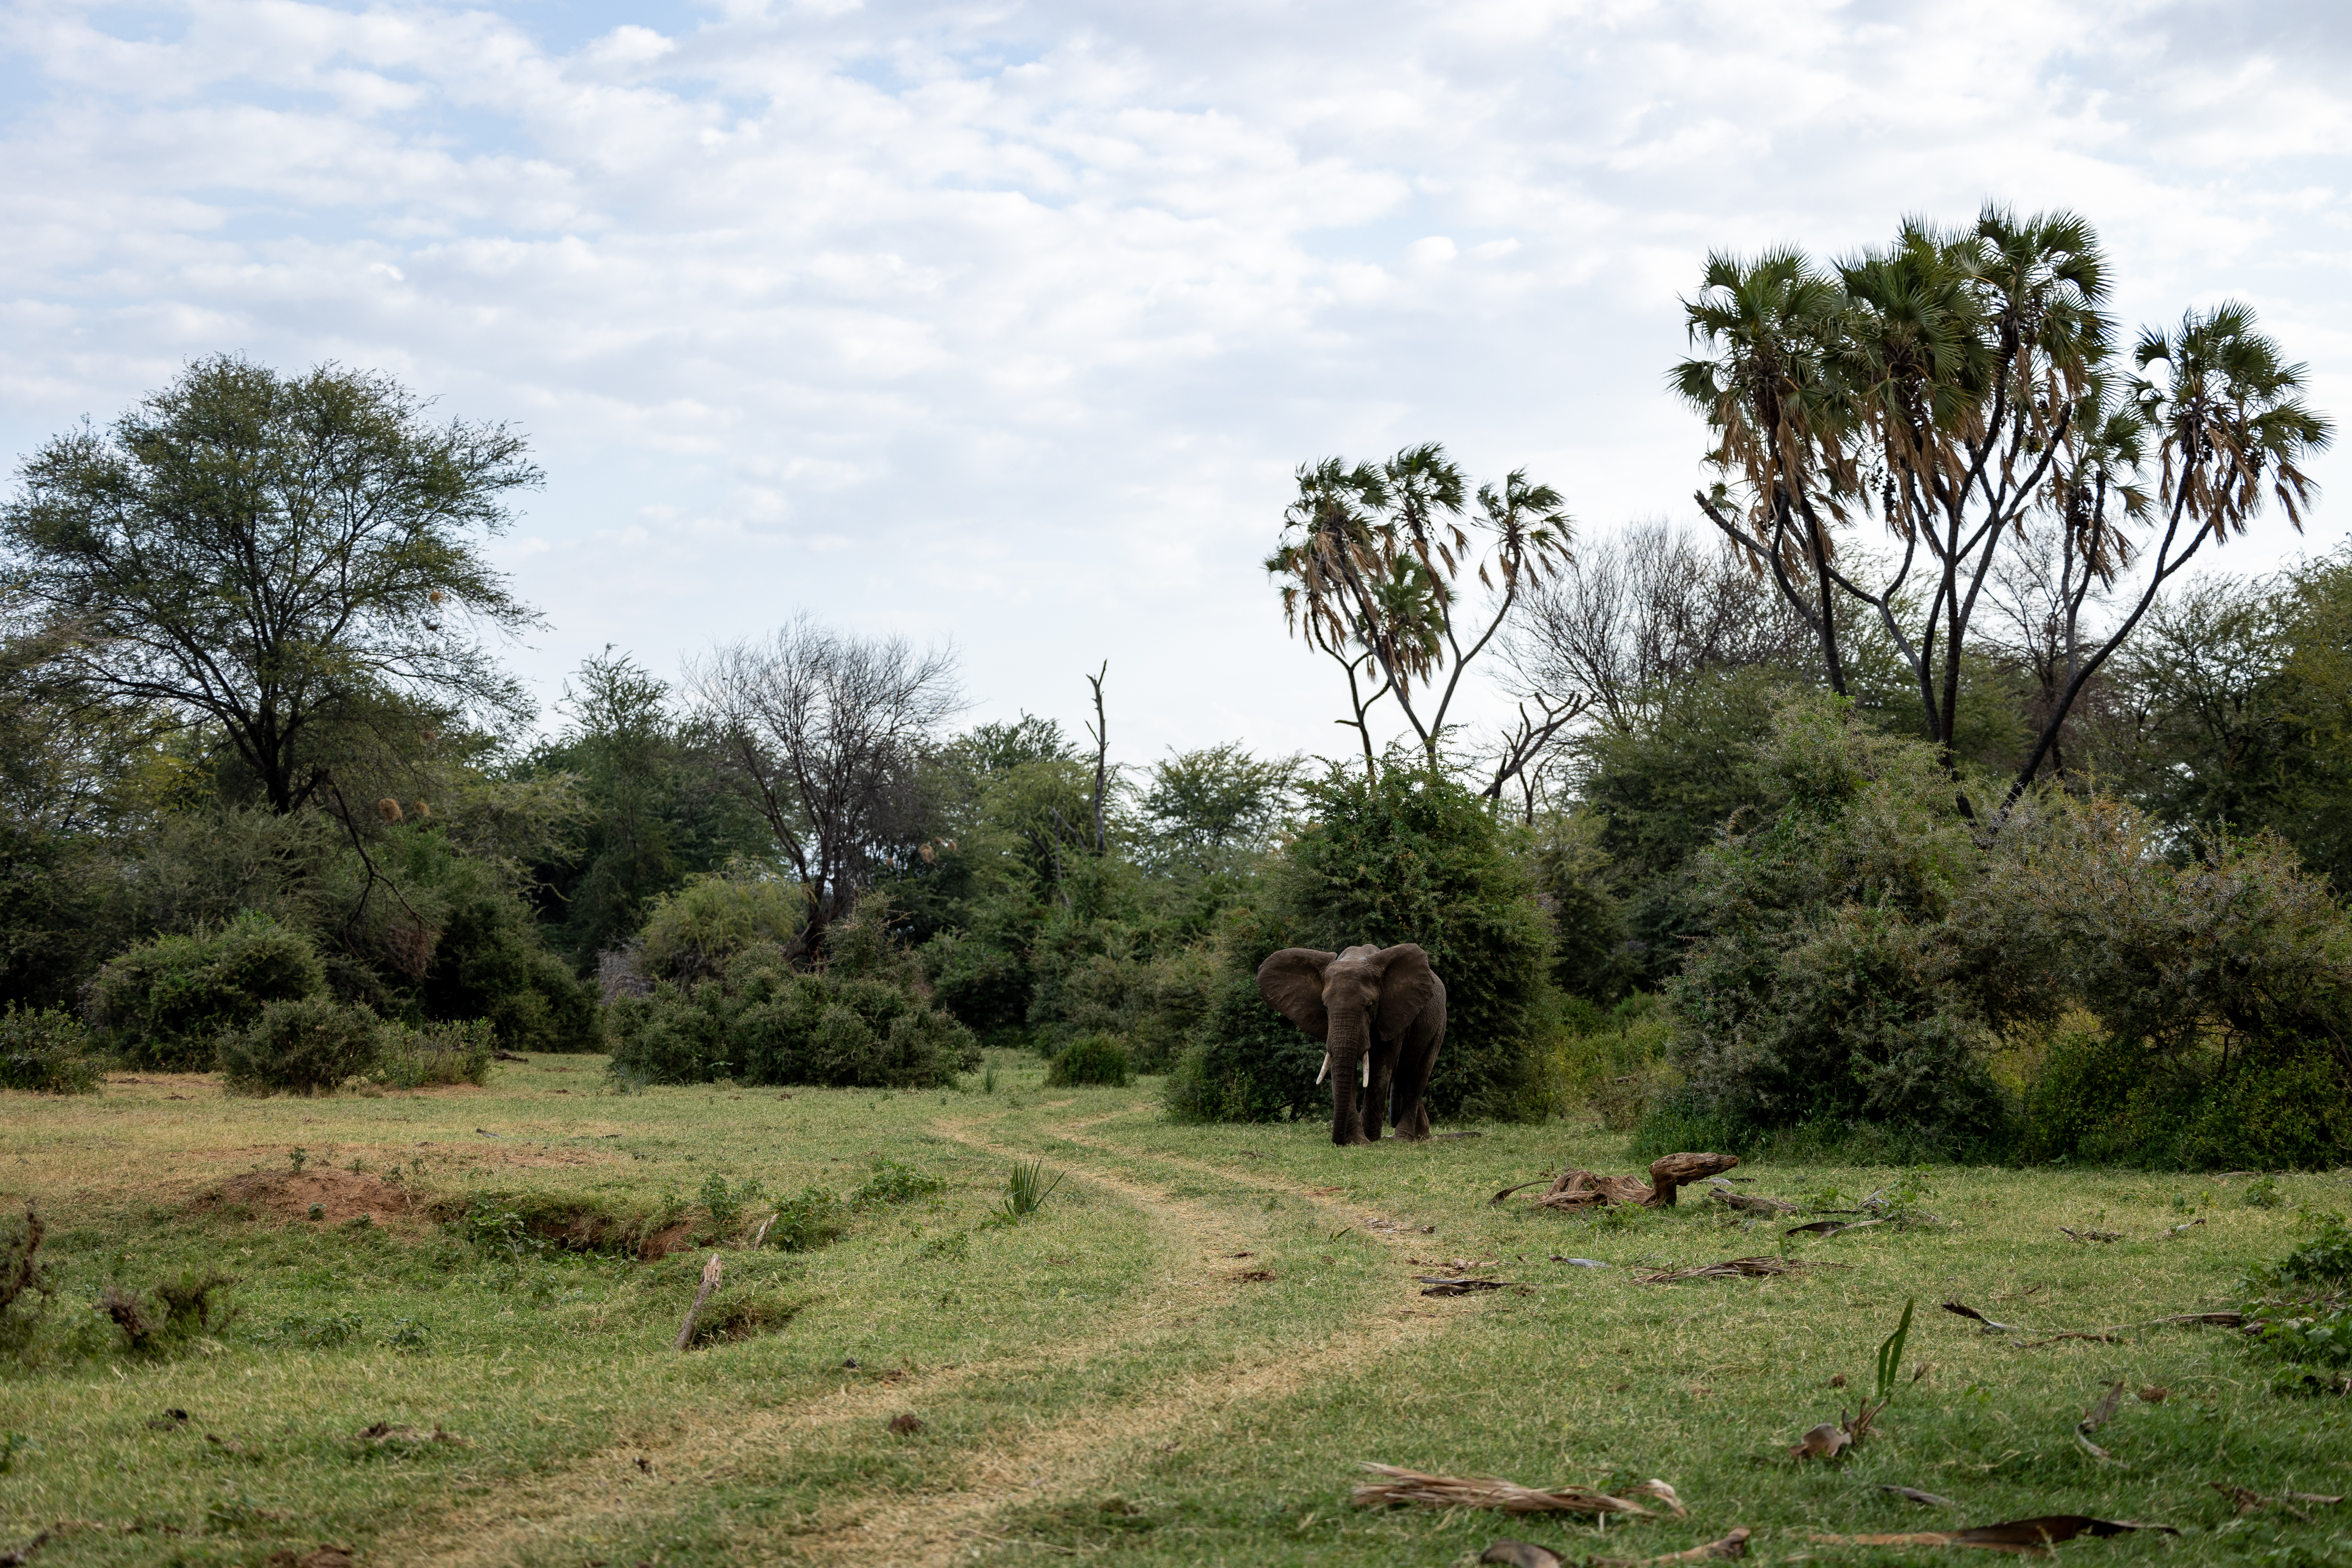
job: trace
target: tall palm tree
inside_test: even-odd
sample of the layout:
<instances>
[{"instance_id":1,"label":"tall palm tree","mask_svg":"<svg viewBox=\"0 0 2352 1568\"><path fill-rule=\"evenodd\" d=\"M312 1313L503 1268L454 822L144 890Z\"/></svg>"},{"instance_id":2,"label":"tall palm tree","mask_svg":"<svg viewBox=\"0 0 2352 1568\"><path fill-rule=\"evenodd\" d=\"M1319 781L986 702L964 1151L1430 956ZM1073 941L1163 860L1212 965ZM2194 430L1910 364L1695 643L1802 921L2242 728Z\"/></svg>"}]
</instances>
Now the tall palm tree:
<instances>
[{"instance_id":1,"label":"tall palm tree","mask_svg":"<svg viewBox=\"0 0 2352 1568\"><path fill-rule=\"evenodd\" d=\"M1783 247L1748 261L1725 254L1710 255L1697 297L1684 300L1688 340L1705 352L1678 364L1670 375L1675 390L1707 419L1717 438L1710 462L1743 483L1750 504L1739 517L1722 487L1697 499L1713 521L1747 549L1752 564L1770 571L1782 592L1820 637L1828 682L1842 696L1846 689L1832 600L1833 525L1856 492L1856 471L1846 444L1853 426L1852 403L1834 361L1844 297L1837 282L1798 250Z\"/></svg>"},{"instance_id":2,"label":"tall palm tree","mask_svg":"<svg viewBox=\"0 0 2352 1568\"><path fill-rule=\"evenodd\" d=\"M2064 716L2081 689L2137 626L2165 584L2185 567L2209 539L2218 547L2244 528L2267 501L2276 501L2298 532L2315 488L2302 464L2333 441L2333 424L2303 399L2305 365L2287 363L2276 341L2256 331L2254 311L2242 303L2226 302L2208 311L2187 310L2174 332L2144 330L2132 356L2139 373L2130 390L2133 439L2140 428L2156 438L2160 462L2159 502L2164 528L2146 586L2128 615L2105 641L2080 660L2004 802L2013 804L2051 754Z\"/></svg>"}]
</instances>

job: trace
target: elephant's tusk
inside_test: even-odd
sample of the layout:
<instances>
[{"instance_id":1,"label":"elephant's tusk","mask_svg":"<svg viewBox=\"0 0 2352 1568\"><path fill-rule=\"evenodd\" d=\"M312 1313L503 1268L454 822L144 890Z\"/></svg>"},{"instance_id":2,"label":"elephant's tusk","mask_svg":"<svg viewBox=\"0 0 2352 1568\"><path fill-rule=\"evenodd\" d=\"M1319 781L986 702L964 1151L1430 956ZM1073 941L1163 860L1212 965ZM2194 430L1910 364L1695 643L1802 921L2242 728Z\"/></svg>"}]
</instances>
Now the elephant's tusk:
<instances>
[{"instance_id":1,"label":"elephant's tusk","mask_svg":"<svg viewBox=\"0 0 2352 1568\"><path fill-rule=\"evenodd\" d=\"M1327 1050L1323 1056L1322 1062L1315 1083L1318 1087L1324 1079L1328 1073L1330 1063L1330 1053Z\"/></svg>"},{"instance_id":2,"label":"elephant's tusk","mask_svg":"<svg viewBox=\"0 0 2352 1568\"><path fill-rule=\"evenodd\" d=\"M1368 1090L1370 1077L1370 1059L1368 1052L1361 1059L1360 1066L1361 1085Z\"/></svg>"}]
</instances>

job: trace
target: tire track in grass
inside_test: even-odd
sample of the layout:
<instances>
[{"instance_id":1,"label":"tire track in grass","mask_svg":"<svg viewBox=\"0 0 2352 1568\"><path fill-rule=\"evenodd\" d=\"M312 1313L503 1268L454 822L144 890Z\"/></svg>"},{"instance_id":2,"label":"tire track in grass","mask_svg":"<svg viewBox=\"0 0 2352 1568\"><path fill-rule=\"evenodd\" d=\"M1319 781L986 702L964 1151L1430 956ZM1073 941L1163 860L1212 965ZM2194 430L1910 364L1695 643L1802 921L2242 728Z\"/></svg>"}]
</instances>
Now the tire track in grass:
<instances>
[{"instance_id":1,"label":"tire track in grass","mask_svg":"<svg viewBox=\"0 0 2352 1568\"><path fill-rule=\"evenodd\" d=\"M1037 1346L889 1384L847 1389L783 1410L681 1413L673 1433L599 1450L560 1471L500 1488L495 1495L379 1542L374 1552L386 1561L462 1564L513 1563L520 1553L572 1546L642 1529L665 1501L768 1466L793 1446L1012 1373L1024 1377L1137 1352L1188 1331L1197 1317L1230 1300L1233 1286L1205 1267L1220 1255L1267 1247L1271 1230L1265 1217L1172 1192L1169 1186L992 1142L976 1130L1012 1113L932 1122L933 1130L981 1153L1040 1159L1049 1169L1125 1199L1141 1213L1159 1257L1130 1293L1136 1308L1092 1336ZM738 1560L949 1562L999 1510L1084 1492L1134 1459L1138 1447L1172 1429L1294 1391L1328 1363L1437 1331L1444 1319L1399 1319L1384 1310L1410 1298L1410 1287L1371 1288L1354 1328L1310 1316L1237 1352L1215 1373L1169 1390L1162 1379L1145 1398L982 1442L963 1454L970 1479L950 1490L862 1499L821 1511L813 1529L737 1541ZM1024 1131L1128 1162L1185 1166L1245 1189L1285 1192L1327 1211L1341 1205L1302 1187L1074 1135L1136 1112L1133 1109ZM651 1495L641 1455L662 1492Z\"/></svg>"},{"instance_id":2,"label":"tire track in grass","mask_svg":"<svg viewBox=\"0 0 2352 1568\"><path fill-rule=\"evenodd\" d=\"M1228 1412L1276 1399L1306 1385L1334 1363L1349 1366L1441 1330L1448 1317L1395 1317L1394 1307L1415 1298L1406 1286L1368 1289L1366 1310L1352 1323L1309 1316L1295 1326L1298 1333L1252 1346L1214 1374L1108 1411L1070 1417L975 1452L972 1480L953 1491L923 1493L845 1506L840 1521L793 1537L787 1547L793 1561L940 1564L969 1560L966 1550L980 1542L1003 1540L986 1530L992 1516L1007 1509L1070 1500L1098 1491L1110 1479L1133 1473L1167 1435L1217 1422ZM1130 1149L1078 1133L1137 1112L1129 1109L1070 1123L1055 1134L1066 1142L1127 1161L1176 1165L1246 1189L1289 1194L1328 1212L1344 1206L1297 1183L1226 1170L1202 1162ZM1197 1206L1152 1184L1087 1169L1072 1174L1118 1193L1143 1206ZM966 1146L999 1153L1012 1152L958 1132Z\"/></svg>"}]
</instances>

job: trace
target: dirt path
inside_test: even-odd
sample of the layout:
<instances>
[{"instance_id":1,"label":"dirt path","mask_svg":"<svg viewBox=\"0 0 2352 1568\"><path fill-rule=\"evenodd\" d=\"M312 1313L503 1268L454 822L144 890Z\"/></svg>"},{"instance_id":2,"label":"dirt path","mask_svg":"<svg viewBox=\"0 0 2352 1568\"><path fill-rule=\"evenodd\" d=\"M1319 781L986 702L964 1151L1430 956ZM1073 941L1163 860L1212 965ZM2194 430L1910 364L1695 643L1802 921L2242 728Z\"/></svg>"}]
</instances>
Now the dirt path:
<instances>
[{"instance_id":1,"label":"dirt path","mask_svg":"<svg viewBox=\"0 0 2352 1568\"><path fill-rule=\"evenodd\" d=\"M1080 1364L1177 1335L1237 1289L1213 1261L1269 1245L1265 1215L1171 1192L1166 1184L1046 1156L1048 1167L1133 1204L1152 1235L1155 1264L1131 1295L1132 1305L1092 1335L885 1384L861 1386L785 1410L684 1412L666 1437L604 1449L560 1472L508 1487L420 1531L387 1537L377 1550L384 1561L463 1564L508 1563L530 1547L580 1542L639 1528L670 1499L772 1464L796 1445L850 1424L880 1424L914 1404L994 1376ZM1245 1349L1212 1374L1171 1386L1160 1380L1144 1396L1043 1426L1000 1433L965 1454L967 1472L954 1490L860 1499L824 1511L814 1530L734 1543L737 1561L950 1563L990 1537L989 1518L1002 1509L1092 1494L1138 1462L1142 1450L1220 1421L1223 1413L1293 1391L1336 1360L1360 1365L1366 1352L1442 1329L1443 1319L1396 1316L1411 1292L1402 1283L1372 1293L1353 1322L1302 1321ZM1295 1184L1172 1156L1140 1152L1085 1134L1132 1110L1034 1130L1136 1164L1166 1166L1299 1199L1336 1217L1346 1205ZM994 1117L934 1121L933 1130L985 1154L1041 1157L992 1141L981 1131Z\"/></svg>"}]
</instances>

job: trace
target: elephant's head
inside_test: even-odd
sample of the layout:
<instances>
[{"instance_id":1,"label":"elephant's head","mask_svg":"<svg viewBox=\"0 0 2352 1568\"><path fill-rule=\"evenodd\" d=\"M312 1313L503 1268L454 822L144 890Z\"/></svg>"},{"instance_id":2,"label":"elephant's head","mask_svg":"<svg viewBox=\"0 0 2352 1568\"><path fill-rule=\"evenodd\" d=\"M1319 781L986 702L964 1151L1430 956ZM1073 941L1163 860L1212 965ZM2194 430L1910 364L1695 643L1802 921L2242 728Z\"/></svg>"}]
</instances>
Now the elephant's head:
<instances>
[{"instance_id":1,"label":"elephant's head","mask_svg":"<svg viewBox=\"0 0 2352 1568\"><path fill-rule=\"evenodd\" d=\"M1408 942L1384 949L1357 945L1339 953L1301 948L1282 949L1265 960L1256 974L1263 996L1297 1026L1327 1045L1325 1063L1334 1089L1333 1142L1343 1144L1369 1142L1357 1091L1375 1040L1395 1042L1429 1003L1438 984L1423 948ZM1382 1107L1370 1107L1376 1136Z\"/></svg>"}]
</instances>

